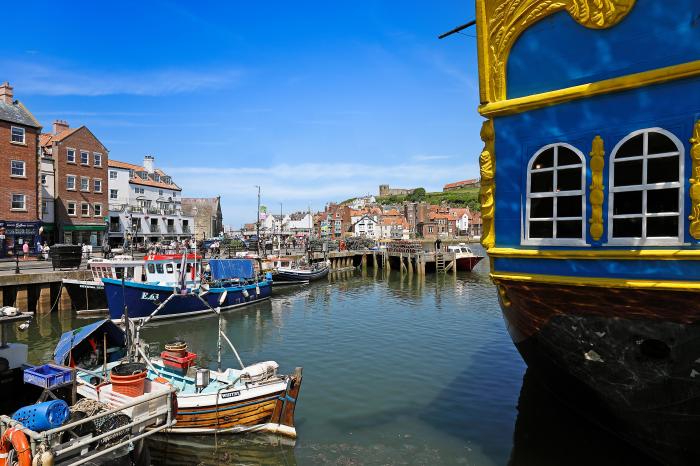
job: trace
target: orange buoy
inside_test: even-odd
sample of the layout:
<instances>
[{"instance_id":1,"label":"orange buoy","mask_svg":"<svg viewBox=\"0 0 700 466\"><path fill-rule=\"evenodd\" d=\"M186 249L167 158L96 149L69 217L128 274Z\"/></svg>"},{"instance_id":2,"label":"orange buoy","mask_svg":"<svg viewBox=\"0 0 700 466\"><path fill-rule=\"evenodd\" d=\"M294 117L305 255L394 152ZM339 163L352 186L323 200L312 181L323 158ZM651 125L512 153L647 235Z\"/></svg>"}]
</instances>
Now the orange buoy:
<instances>
[{"instance_id":1,"label":"orange buoy","mask_svg":"<svg viewBox=\"0 0 700 466\"><path fill-rule=\"evenodd\" d=\"M7 462L7 459L11 450L15 450L17 457L19 466L32 466L32 461L31 450L26 435L21 430L14 428L9 428L4 433L0 442L0 461L1 459L6 466Z\"/></svg>"}]
</instances>

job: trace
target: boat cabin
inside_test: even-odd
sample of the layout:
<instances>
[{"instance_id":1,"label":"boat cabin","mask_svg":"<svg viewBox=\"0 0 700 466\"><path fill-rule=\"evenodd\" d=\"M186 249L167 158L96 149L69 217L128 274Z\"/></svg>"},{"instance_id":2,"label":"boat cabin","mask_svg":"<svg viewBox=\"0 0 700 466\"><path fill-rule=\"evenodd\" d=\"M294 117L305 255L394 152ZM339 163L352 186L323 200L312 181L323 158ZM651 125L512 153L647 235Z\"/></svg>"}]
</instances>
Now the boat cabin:
<instances>
[{"instance_id":1,"label":"boat cabin","mask_svg":"<svg viewBox=\"0 0 700 466\"><path fill-rule=\"evenodd\" d=\"M188 254L184 258L182 254L166 254L162 255L152 255L146 256L144 263L146 282L166 286L174 286L182 281L181 272L184 266L184 283L187 285L196 285L200 282L201 272L201 257L194 254Z\"/></svg>"},{"instance_id":2,"label":"boat cabin","mask_svg":"<svg viewBox=\"0 0 700 466\"><path fill-rule=\"evenodd\" d=\"M449 245L447 249L448 249L448 252L461 253L468 254L472 255L473 253L471 249L464 243L460 243L457 245Z\"/></svg>"},{"instance_id":3,"label":"boat cabin","mask_svg":"<svg viewBox=\"0 0 700 466\"><path fill-rule=\"evenodd\" d=\"M125 280L142 282L145 281L144 268L144 260L135 260L130 257L122 256L117 256L114 260L102 259L94 259L89 261L89 267L92 273L95 282L101 282L101 278L125 279Z\"/></svg>"}]
</instances>

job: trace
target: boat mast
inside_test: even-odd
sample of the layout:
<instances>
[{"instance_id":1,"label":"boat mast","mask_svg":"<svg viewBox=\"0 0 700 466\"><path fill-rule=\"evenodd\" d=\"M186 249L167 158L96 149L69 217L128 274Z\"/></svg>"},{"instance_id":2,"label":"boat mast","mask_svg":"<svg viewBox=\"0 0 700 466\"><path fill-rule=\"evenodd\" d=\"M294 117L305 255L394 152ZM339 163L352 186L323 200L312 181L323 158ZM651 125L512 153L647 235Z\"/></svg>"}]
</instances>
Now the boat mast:
<instances>
[{"instance_id":1,"label":"boat mast","mask_svg":"<svg viewBox=\"0 0 700 466\"><path fill-rule=\"evenodd\" d=\"M258 189L257 200L256 223L256 236L257 234L256 247L258 256L260 256L260 186L256 185L257 189Z\"/></svg>"}]
</instances>

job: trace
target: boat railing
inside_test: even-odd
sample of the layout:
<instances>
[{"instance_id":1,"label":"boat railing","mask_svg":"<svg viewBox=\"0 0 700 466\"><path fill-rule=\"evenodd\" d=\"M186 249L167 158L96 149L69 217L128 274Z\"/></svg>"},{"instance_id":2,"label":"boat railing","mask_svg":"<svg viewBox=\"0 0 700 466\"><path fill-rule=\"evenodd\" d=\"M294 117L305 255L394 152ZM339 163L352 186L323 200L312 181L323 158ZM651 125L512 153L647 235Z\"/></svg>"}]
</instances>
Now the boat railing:
<instances>
[{"instance_id":1,"label":"boat railing","mask_svg":"<svg viewBox=\"0 0 700 466\"><path fill-rule=\"evenodd\" d=\"M76 466L91 462L96 459L110 454L122 448L130 449L132 443L174 426L176 422L176 414L173 409L172 397L176 396L176 390L172 386L167 389L134 398L132 401L121 403L109 410L65 424L59 427L41 432L36 432L25 427L19 422L5 415L0 416L0 435L4 435L5 431L10 428L15 428L20 430L28 437L33 458L39 451L39 446L43 444L49 447L53 453L56 465L69 464ZM129 422L112 430L94 436L90 434L72 439L66 442L63 438L66 433L76 437L74 429L79 426L96 421L105 420L114 415L119 414L131 408L144 408L138 416L134 415ZM88 454L80 454L82 449L127 430L131 432L115 443L109 441L109 446L88 450ZM163 413L152 409L153 404L160 402L167 407L166 415L163 420Z\"/></svg>"}]
</instances>

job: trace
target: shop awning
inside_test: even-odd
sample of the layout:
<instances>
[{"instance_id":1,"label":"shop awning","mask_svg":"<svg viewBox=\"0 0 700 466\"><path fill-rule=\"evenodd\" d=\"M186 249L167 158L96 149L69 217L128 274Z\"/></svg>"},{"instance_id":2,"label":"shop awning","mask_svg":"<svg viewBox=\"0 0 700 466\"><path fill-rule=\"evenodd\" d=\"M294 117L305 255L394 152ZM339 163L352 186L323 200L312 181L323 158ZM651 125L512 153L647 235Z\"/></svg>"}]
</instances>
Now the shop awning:
<instances>
[{"instance_id":1,"label":"shop awning","mask_svg":"<svg viewBox=\"0 0 700 466\"><path fill-rule=\"evenodd\" d=\"M102 224L96 225L89 225L83 224L85 225L64 225L63 227L64 231L102 231L106 230L106 225Z\"/></svg>"},{"instance_id":2,"label":"shop awning","mask_svg":"<svg viewBox=\"0 0 700 466\"><path fill-rule=\"evenodd\" d=\"M42 225L44 233L45 232L54 231L55 229L55 224L53 223L45 223Z\"/></svg>"}]
</instances>

